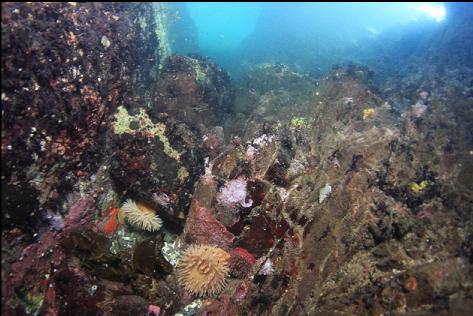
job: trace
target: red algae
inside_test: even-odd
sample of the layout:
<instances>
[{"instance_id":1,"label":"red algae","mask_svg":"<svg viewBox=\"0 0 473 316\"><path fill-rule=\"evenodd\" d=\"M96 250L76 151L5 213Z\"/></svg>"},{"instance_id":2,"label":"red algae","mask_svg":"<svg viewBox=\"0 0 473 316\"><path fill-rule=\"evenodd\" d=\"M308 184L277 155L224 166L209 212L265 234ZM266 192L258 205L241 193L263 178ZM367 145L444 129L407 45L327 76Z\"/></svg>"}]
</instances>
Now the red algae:
<instances>
[{"instance_id":1,"label":"red algae","mask_svg":"<svg viewBox=\"0 0 473 316\"><path fill-rule=\"evenodd\" d=\"M240 247L238 247L233 250L232 255L236 255L245 258L250 264L254 264L256 261L255 257L249 252L245 249Z\"/></svg>"}]
</instances>

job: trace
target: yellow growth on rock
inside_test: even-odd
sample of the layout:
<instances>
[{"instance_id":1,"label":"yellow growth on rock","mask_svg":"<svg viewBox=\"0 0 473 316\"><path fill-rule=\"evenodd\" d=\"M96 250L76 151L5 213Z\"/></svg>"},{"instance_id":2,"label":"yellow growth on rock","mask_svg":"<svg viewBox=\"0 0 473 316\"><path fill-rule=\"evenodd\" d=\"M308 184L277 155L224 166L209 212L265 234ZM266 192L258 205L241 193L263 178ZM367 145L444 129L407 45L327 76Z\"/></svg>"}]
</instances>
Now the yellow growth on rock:
<instances>
[{"instance_id":1,"label":"yellow growth on rock","mask_svg":"<svg viewBox=\"0 0 473 316\"><path fill-rule=\"evenodd\" d=\"M230 256L227 252L222 249L216 247L204 245L193 245L187 249L179 261L177 267L178 279L182 286L190 293L197 296L212 296L220 293L226 285L226 281L229 271L228 263Z\"/></svg>"},{"instance_id":2,"label":"yellow growth on rock","mask_svg":"<svg viewBox=\"0 0 473 316\"><path fill-rule=\"evenodd\" d=\"M414 193L418 193L422 191L430 185L429 181L425 180L424 180L419 183L417 183L413 182L409 184L409 186L410 190L414 192Z\"/></svg>"},{"instance_id":3,"label":"yellow growth on rock","mask_svg":"<svg viewBox=\"0 0 473 316\"><path fill-rule=\"evenodd\" d=\"M375 113L375 109L371 108L367 108L369 109L364 109L363 112L363 120L369 119L374 117Z\"/></svg>"},{"instance_id":4,"label":"yellow growth on rock","mask_svg":"<svg viewBox=\"0 0 473 316\"><path fill-rule=\"evenodd\" d=\"M186 168L185 167L181 167L178 171L178 176L177 176L179 180L180 183L182 184L189 175L189 174Z\"/></svg>"},{"instance_id":5,"label":"yellow growth on rock","mask_svg":"<svg viewBox=\"0 0 473 316\"><path fill-rule=\"evenodd\" d=\"M200 64L198 60L194 59L189 59L189 61L192 66L195 72L195 78L197 82L203 83L207 81L208 81L208 79L204 70Z\"/></svg>"},{"instance_id":6,"label":"yellow growth on rock","mask_svg":"<svg viewBox=\"0 0 473 316\"><path fill-rule=\"evenodd\" d=\"M113 124L113 129L115 134L135 134L139 132L143 132L150 137L158 137L163 144L164 148L164 153L171 158L176 160L180 160L180 155L177 151L172 148L169 141L165 135L166 125L162 123L158 123L154 124L144 109L140 109L140 112L134 116L130 116L128 112L124 106L120 106L115 116L115 121ZM135 121L138 125L138 129L131 129L130 124Z\"/></svg>"}]
</instances>

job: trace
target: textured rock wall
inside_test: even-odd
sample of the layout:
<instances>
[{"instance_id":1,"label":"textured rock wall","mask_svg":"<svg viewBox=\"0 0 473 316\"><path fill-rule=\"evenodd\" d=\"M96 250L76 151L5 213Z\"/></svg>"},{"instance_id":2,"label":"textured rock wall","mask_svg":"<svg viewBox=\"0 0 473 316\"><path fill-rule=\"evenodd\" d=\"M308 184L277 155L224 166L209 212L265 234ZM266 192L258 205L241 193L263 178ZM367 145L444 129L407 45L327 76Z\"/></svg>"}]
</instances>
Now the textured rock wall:
<instances>
[{"instance_id":1,"label":"textured rock wall","mask_svg":"<svg viewBox=\"0 0 473 316\"><path fill-rule=\"evenodd\" d=\"M212 173L201 180L199 184L208 187L206 195L195 194L194 200L210 209L209 215L223 223L234 236L233 247L243 247L256 257L256 263L243 280L231 280L226 291L205 310L246 315L316 315L339 314L376 315L389 311L395 314L465 314L473 303L469 297L472 288L471 269L472 199L465 171L471 172L471 156L462 134L451 133L458 129L448 123L456 108L446 108L445 104L469 101L463 96L443 94L442 90L421 91L409 108L401 111L371 90L367 84L369 75L365 68L347 67L335 69L321 78L307 111L298 114L307 121L298 125L289 117L279 116L279 124L262 116L249 122L259 127L259 132L248 138L247 142L236 143L211 163ZM246 183L245 201L229 208L218 195L226 194L233 180ZM216 243L216 235L208 235L206 242L232 248L227 244ZM187 221L185 231L194 232L198 222ZM218 234L221 241L228 239L225 234ZM425 111L418 111L419 104L425 105ZM242 196L237 191L231 197ZM212 179L221 185L212 185Z\"/></svg>"},{"instance_id":2,"label":"textured rock wall","mask_svg":"<svg viewBox=\"0 0 473 316\"><path fill-rule=\"evenodd\" d=\"M63 211L57 204L80 179L86 179L96 171L107 151L104 134L109 127L111 115L119 105L149 104L154 95L152 83L157 74L160 57L157 50L158 39L151 25L155 18L146 4L56 3L3 3L2 8L2 114L2 187L7 194L3 195L2 227L22 226L32 228L43 212L37 208L58 212ZM149 21L142 24L136 21ZM27 201L37 199L36 203ZM32 210L35 214L30 216Z\"/></svg>"},{"instance_id":3,"label":"textured rock wall","mask_svg":"<svg viewBox=\"0 0 473 316\"><path fill-rule=\"evenodd\" d=\"M89 182L101 177L103 173L97 174L104 158L109 154L106 135L118 105L148 104L154 99L153 78L157 77L161 56L157 49L159 40L156 35L155 18L148 4L71 3L2 3L2 60L1 64L2 82L1 100L2 104L2 131L1 146L2 168L2 247L10 250L8 258L2 261L2 315L37 314L41 309L49 314L73 312L74 307L95 308L95 298L80 290L73 294L67 283L92 282L89 276L83 278L63 268L57 278L50 273L58 270L63 258L62 250L58 249L57 243L61 236L78 227L82 230L95 218L98 210L93 206L94 198L103 191L102 182L89 191ZM55 302L55 289L82 299L75 305L65 306ZM81 201L79 192L88 192L86 199ZM41 244L30 243L39 239ZM59 232L44 232L51 229Z\"/></svg>"}]
</instances>

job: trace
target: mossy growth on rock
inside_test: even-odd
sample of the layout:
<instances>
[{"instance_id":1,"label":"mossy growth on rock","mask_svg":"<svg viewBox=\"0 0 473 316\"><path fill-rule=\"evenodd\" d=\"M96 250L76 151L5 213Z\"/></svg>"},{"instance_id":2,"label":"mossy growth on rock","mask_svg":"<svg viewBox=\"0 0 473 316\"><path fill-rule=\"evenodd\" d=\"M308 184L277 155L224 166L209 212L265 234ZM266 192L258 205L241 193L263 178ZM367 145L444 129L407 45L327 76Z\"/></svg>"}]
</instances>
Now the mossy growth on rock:
<instances>
[{"instance_id":1,"label":"mossy growth on rock","mask_svg":"<svg viewBox=\"0 0 473 316\"><path fill-rule=\"evenodd\" d=\"M307 120L305 118L301 117L295 117L291 119L290 126L296 129L299 129L307 126L308 124Z\"/></svg>"}]
</instances>

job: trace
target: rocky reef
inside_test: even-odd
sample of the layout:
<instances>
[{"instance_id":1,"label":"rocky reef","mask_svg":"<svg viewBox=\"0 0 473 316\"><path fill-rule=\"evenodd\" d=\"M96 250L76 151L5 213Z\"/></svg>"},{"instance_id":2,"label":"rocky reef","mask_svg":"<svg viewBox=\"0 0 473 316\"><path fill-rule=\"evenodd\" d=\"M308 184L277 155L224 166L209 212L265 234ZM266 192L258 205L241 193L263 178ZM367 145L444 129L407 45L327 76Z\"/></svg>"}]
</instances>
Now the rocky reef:
<instances>
[{"instance_id":1,"label":"rocky reef","mask_svg":"<svg viewBox=\"0 0 473 316\"><path fill-rule=\"evenodd\" d=\"M473 112L468 60L458 62L461 79L435 69L418 66L406 84L386 91L386 81L378 82L369 68L355 65L337 66L317 79L280 64L258 64L236 85L224 70L203 57L166 54L164 9L148 4L68 3L2 3L2 315L330 315L334 314L357 315L467 315L473 308L473 226L471 213L473 208ZM155 230L130 224L130 211L138 221L156 221Z\"/></svg>"}]
</instances>

